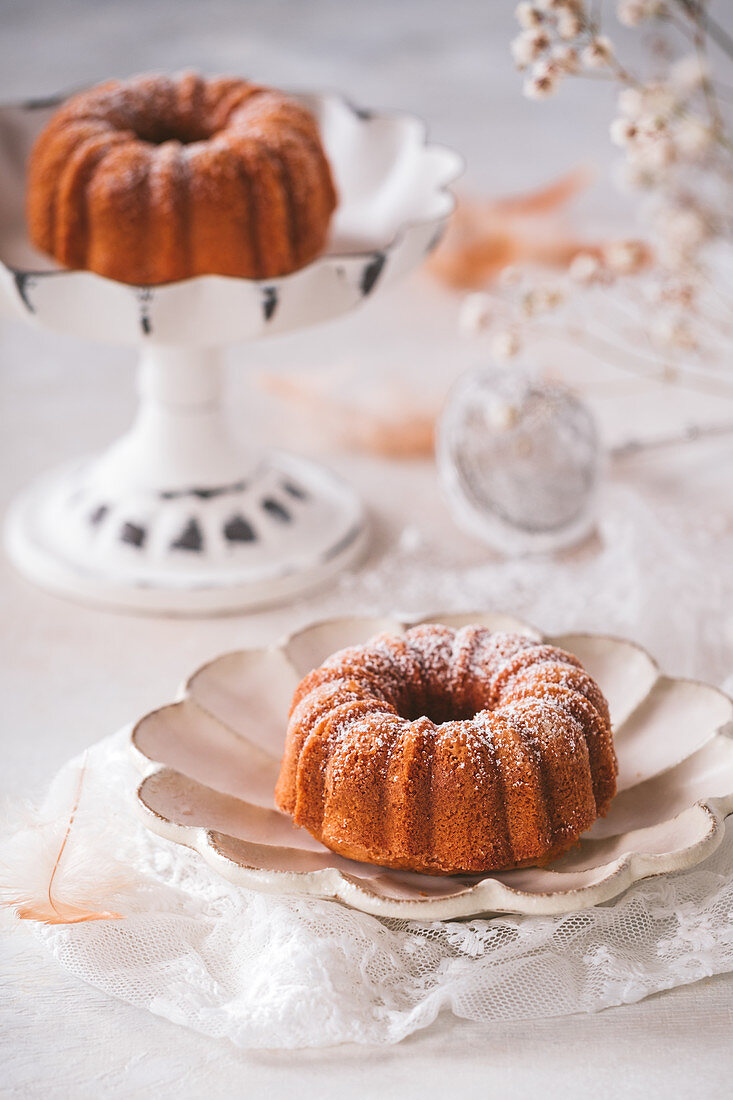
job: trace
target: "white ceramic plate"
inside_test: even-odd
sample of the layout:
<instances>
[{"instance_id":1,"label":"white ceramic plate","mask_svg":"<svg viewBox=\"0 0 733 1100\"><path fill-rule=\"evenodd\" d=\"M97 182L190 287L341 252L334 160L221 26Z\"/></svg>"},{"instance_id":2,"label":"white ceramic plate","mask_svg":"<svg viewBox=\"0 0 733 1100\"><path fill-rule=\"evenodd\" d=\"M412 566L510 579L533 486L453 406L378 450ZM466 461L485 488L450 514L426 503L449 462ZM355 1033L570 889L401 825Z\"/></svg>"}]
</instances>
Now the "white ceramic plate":
<instances>
[{"instance_id":1,"label":"white ceramic plate","mask_svg":"<svg viewBox=\"0 0 733 1100\"><path fill-rule=\"evenodd\" d=\"M278 646L225 654L200 669L188 680L182 699L144 717L132 731L133 753L145 776L138 790L138 807L149 829L195 849L228 880L260 891L334 898L363 911L387 917L454 918L490 912L553 914L585 908L614 897L641 878L691 867L713 852L722 838L724 816L733 809L733 702L720 691L706 684L662 676L652 658L636 644L611 637L576 633L547 639L575 653L602 688L610 704L619 764L619 791L606 817L598 821L573 851L550 866L475 876L432 877L363 864L336 856L274 808L273 797L293 690L302 676L339 648L362 643L379 631L403 632L412 623L386 618L343 618L316 624L294 634ZM424 618L456 627L470 623L542 637L532 626L505 615L475 613Z\"/></svg>"},{"instance_id":2,"label":"white ceramic plate","mask_svg":"<svg viewBox=\"0 0 733 1100\"><path fill-rule=\"evenodd\" d=\"M303 94L298 96L316 114L340 195L326 251L309 265L285 277L257 280L207 275L153 287L138 287L117 282L86 271L65 271L33 249L26 237L24 210L25 166L32 143L61 99L0 108L0 307L25 316L36 323L85 338L137 344L155 343L210 347L288 332L337 317L378 293L416 266L437 243L455 203L448 187L463 169L460 157L451 150L429 142L423 122L405 113L384 114L358 108L338 94Z\"/></svg>"}]
</instances>

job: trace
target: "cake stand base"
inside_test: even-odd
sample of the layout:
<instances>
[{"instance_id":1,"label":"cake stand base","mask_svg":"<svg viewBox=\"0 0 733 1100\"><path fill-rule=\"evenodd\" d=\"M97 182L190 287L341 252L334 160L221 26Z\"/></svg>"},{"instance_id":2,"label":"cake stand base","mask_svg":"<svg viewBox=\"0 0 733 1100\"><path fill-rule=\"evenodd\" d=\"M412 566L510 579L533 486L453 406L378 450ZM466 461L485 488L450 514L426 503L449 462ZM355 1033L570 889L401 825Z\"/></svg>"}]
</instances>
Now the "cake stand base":
<instances>
[{"instance_id":1,"label":"cake stand base","mask_svg":"<svg viewBox=\"0 0 733 1100\"><path fill-rule=\"evenodd\" d=\"M349 487L317 464L282 453L265 457L247 479L231 485L214 488L138 494L106 505L91 489L89 474L96 461L77 462L36 481L17 498L8 515L5 532L7 551L17 570L48 591L95 605L130 611L187 615L220 614L256 608L315 588L358 559L366 542L365 516L360 500Z\"/></svg>"},{"instance_id":2,"label":"cake stand base","mask_svg":"<svg viewBox=\"0 0 733 1100\"><path fill-rule=\"evenodd\" d=\"M12 507L5 526L8 555L20 572L44 588L87 602L125 610L187 614L223 613L257 607L312 589L355 561L364 542L365 516L359 497L340 479L306 459L276 452L262 457L252 455L246 439L233 436L227 415L221 364L215 351L153 345L142 352L139 373L140 406L131 429L104 452L46 475L23 492Z\"/></svg>"}]
</instances>

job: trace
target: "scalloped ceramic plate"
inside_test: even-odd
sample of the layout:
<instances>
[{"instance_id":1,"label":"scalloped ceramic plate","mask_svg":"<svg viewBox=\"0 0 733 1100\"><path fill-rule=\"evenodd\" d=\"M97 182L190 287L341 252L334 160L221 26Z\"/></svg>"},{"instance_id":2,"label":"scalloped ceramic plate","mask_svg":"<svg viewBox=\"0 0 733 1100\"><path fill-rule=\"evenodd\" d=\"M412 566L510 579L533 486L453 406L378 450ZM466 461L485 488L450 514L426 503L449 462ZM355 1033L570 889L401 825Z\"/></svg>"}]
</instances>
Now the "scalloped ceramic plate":
<instances>
[{"instance_id":1,"label":"scalloped ceramic plate","mask_svg":"<svg viewBox=\"0 0 733 1100\"><path fill-rule=\"evenodd\" d=\"M382 629L403 632L413 621L385 618L343 618L316 624L294 634L278 646L225 654L200 669L188 680L182 700L145 716L132 731L133 753L145 776L138 790L138 805L146 825L154 832L195 849L226 879L260 891L334 898L363 911L386 917L455 918L491 912L554 914L586 908L612 898L641 878L691 867L710 855L722 838L724 817L733 807L733 703L719 690L702 683L665 677L645 651L631 642L599 635L571 634L547 639L577 654L609 699L619 763L619 791L606 818L600 819L573 851L550 866L473 876L431 877L358 863L335 855L275 808L273 799L292 692L301 677L339 648L364 642ZM543 637L532 627L507 615L479 613L425 618L455 627L472 623Z\"/></svg>"},{"instance_id":2,"label":"scalloped ceramic plate","mask_svg":"<svg viewBox=\"0 0 733 1100\"><path fill-rule=\"evenodd\" d=\"M455 204L448 187L462 169L462 159L449 149L428 142L425 124L411 115L378 113L358 108L338 94L296 94L316 114L340 195L326 252L301 269L281 278L258 280L207 275L151 287L129 286L86 271L62 270L33 249L26 237L24 210L25 164L33 141L63 98L0 108L0 306L43 325L85 338L124 343L172 343L190 346L215 346L293 330L337 317L383 289L416 266L437 243Z\"/></svg>"}]
</instances>

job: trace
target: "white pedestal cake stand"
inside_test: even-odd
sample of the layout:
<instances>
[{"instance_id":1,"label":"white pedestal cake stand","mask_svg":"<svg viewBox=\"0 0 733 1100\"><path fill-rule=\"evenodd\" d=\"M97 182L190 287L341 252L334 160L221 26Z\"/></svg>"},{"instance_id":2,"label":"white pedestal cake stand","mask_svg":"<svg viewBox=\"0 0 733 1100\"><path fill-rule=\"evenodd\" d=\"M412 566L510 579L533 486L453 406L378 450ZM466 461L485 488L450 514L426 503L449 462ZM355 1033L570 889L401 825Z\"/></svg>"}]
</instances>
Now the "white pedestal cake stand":
<instances>
[{"instance_id":1,"label":"white pedestal cake stand","mask_svg":"<svg viewBox=\"0 0 733 1100\"><path fill-rule=\"evenodd\" d=\"M460 159L448 149L427 144L423 124L407 115L378 115L358 110L336 95L301 97L318 116L340 196L329 249L316 262L287 277L265 281L206 276L147 289L116 283L87 272L54 270L32 251L25 238L23 212L25 166L31 143L55 104L37 103L0 110L0 308L20 313L34 323L82 337L138 345L140 408L131 430L101 455L81 460L37 480L15 500L6 521L6 547L15 567L38 584L63 595L122 609L187 614L230 611L262 605L313 588L356 559L365 540L365 511L353 490L328 471L304 459L278 452L253 457L232 437L224 417L220 349L230 343L293 331L336 317L374 295L418 264L437 242L453 205L447 186L460 171Z\"/></svg>"}]
</instances>

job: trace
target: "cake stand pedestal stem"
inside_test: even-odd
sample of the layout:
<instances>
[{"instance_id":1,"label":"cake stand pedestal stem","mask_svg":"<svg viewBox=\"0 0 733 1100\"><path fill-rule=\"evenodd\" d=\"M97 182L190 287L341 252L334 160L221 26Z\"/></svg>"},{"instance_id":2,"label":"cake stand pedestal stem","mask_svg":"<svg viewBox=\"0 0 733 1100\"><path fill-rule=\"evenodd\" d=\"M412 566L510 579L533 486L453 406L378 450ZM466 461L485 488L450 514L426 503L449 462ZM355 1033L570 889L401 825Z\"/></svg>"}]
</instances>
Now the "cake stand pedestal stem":
<instances>
[{"instance_id":1,"label":"cake stand pedestal stem","mask_svg":"<svg viewBox=\"0 0 733 1100\"><path fill-rule=\"evenodd\" d=\"M100 455L81 459L38 480L16 499L6 525L6 548L16 567L33 581L56 592L93 603L130 610L184 614L207 614L259 607L313 589L359 558L365 543L366 521L359 497L335 475L304 459L274 451L251 458L231 432L226 414L222 363L216 350L152 344L142 350L138 382L140 405L130 430Z\"/></svg>"},{"instance_id":2,"label":"cake stand pedestal stem","mask_svg":"<svg viewBox=\"0 0 733 1100\"><path fill-rule=\"evenodd\" d=\"M241 480L252 466L243 449L234 438L225 415L223 367L219 350L177 347L168 345L152 345L141 352L138 376L140 404L136 418L130 430L97 459L93 479L108 492L122 489L172 491L216 489Z\"/></svg>"}]
</instances>

